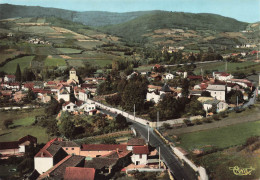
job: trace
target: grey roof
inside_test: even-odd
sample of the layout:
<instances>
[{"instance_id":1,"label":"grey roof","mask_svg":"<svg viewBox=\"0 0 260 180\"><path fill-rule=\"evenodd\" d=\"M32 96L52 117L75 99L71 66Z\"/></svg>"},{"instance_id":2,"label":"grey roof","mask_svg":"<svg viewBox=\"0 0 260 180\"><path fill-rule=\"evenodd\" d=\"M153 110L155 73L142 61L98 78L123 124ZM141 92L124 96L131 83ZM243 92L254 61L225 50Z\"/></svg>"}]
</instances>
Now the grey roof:
<instances>
[{"instance_id":1,"label":"grey roof","mask_svg":"<svg viewBox=\"0 0 260 180\"><path fill-rule=\"evenodd\" d=\"M105 167L113 166L117 163L118 159L119 158L104 158L100 157L98 158L94 158L90 161L88 161L85 163L85 167L97 169L101 169Z\"/></svg>"},{"instance_id":2,"label":"grey roof","mask_svg":"<svg viewBox=\"0 0 260 180\"><path fill-rule=\"evenodd\" d=\"M57 143L62 147L80 147L78 144L72 141L56 141L56 143Z\"/></svg>"},{"instance_id":3,"label":"grey roof","mask_svg":"<svg viewBox=\"0 0 260 180\"><path fill-rule=\"evenodd\" d=\"M81 165L82 166L84 166L85 157L83 156L79 156L76 155L72 156L61 164L51 172L50 171L50 176L53 177L57 178L58 179L62 179L64 177L65 173L66 167L77 167Z\"/></svg>"},{"instance_id":4,"label":"grey roof","mask_svg":"<svg viewBox=\"0 0 260 180\"><path fill-rule=\"evenodd\" d=\"M53 156L58 152L61 147L59 144L59 142L58 144L55 140L47 149L48 152Z\"/></svg>"},{"instance_id":5,"label":"grey roof","mask_svg":"<svg viewBox=\"0 0 260 180\"><path fill-rule=\"evenodd\" d=\"M208 100L203 103L204 104L217 104L221 101L215 99L213 100Z\"/></svg>"},{"instance_id":6,"label":"grey roof","mask_svg":"<svg viewBox=\"0 0 260 180\"><path fill-rule=\"evenodd\" d=\"M213 84L212 86L211 84L209 85L208 86L206 90L220 91L225 91L226 89L226 85L217 85Z\"/></svg>"}]
</instances>

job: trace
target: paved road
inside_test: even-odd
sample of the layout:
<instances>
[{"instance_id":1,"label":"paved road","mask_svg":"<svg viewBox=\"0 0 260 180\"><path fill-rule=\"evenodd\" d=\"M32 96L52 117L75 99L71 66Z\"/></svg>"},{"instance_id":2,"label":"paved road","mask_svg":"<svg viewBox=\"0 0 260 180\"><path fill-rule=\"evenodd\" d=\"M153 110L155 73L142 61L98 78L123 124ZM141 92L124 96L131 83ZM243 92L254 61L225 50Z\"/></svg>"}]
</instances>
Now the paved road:
<instances>
[{"instance_id":1,"label":"paved road","mask_svg":"<svg viewBox=\"0 0 260 180\"><path fill-rule=\"evenodd\" d=\"M214 61L210 61L198 62L190 63L180 64L168 65L164 65L164 67L173 67L181 65L181 66L184 65L198 64L214 63L222 61L220 60L212 60Z\"/></svg>"},{"instance_id":2,"label":"paved road","mask_svg":"<svg viewBox=\"0 0 260 180\"><path fill-rule=\"evenodd\" d=\"M180 180L192 180L197 179L193 171L187 167L183 167L179 161L178 162L177 158L169 147L165 145L163 141L159 138L157 134L156 135L152 129L153 128L149 128L149 144L159 150L159 146L161 153L162 159L170 170L175 178L175 179ZM143 137L147 140L148 140L148 126L145 126L137 122L131 121L133 120L128 119L128 121L132 123L133 128ZM112 116L116 116L116 114L114 114L105 110L100 110L103 112Z\"/></svg>"}]
</instances>

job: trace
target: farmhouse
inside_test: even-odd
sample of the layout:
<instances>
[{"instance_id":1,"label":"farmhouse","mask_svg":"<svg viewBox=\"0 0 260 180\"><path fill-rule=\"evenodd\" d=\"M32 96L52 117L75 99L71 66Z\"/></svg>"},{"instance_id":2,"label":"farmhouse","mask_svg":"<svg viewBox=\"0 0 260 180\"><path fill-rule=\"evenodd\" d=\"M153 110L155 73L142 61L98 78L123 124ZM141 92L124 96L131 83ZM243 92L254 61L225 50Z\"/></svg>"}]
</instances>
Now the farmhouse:
<instances>
[{"instance_id":1,"label":"farmhouse","mask_svg":"<svg viewBox=\"0 0 260 180\"><path fill-rule=\"evenodd\" d=\"M226 85L210 84L209 84L206 90L210 92L211 96L217 99L217 100L224 101L225 101L226 91Z\"/></svg>"}]
</instances>

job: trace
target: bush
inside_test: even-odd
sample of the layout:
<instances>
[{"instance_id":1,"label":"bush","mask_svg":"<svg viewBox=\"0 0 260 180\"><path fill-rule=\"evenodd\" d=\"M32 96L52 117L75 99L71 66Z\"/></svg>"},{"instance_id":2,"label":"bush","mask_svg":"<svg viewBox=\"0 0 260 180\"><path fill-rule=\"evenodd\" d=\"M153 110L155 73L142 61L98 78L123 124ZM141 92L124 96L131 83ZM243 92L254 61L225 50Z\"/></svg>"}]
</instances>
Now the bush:
<instances>
[{"instance_id":1,"label":"bush","mask_svg":"<svg viewBox=\"0 0 260 180\"><path fill-rule=\"evenodd\" d=\"M168 123L163 123L163 128L167 130L167 129L171 129L171 125Z\"/></svg>"},{"instance_id":2,"label":"bush","mask_svg":"<svg viewBox=\"0 0 260 180\"><path fill-rule=\"evenodd\" d=\"M7 130L9 127L9 126L13 124L13 120L9 119L5 120L4 120L3 124Z\"/></svg>"},{"instance_id":3,"label":"bush","mask_svg":"<svg viewBox=\"0 0 260 180\"><path fill-rule=\"evenodd\" d=\"M222 112L218 114L223 118L228 117L228 114L226 112Z\"/></svg>"},{"instance_id":4,"label":"bush","mask_svg":"<svg viewBox=\"0 0 260 180\"><path fill-rule=\"evenodd\" d=\"M219 121L220 119L220 115L216 114L215 113L212 117L215 121Z\"/></svg>"},{"instance_id":5,"label":"bush","mask_svg":"<svg viewBox=\"0 0 260 180\"><path fill-rule=\"evenodd\" d=\"M201 119L197 119L193 121L196 125L199 125L203 123Z\"/></svg>"},{"instance_id":6,"label":"bush","mask_svg":"<svg viewBox=\"0 0 260 180\"><path fill-rule=\"evenodd\" d=\"M209 118L203 118L203 122L208 123L212 123L212 118L211 117Z\"/></svg>"}]
</instances>

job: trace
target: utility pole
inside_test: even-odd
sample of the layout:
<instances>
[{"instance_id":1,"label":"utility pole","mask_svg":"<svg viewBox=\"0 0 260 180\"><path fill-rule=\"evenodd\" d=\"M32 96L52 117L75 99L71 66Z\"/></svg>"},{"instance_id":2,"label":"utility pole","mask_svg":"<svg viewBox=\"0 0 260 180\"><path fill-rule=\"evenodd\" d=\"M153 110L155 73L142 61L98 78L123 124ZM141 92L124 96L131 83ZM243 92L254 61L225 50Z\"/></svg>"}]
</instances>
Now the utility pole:
<instances>
[{"instance_id":1,"label":"utility pole","mask_svg":"<svg viewBox=\"0 0 260 180\"><path fill-rule=\"evenodd\" d=\"M160 146L159 147L159 170L161 167L161 159Z\"/></svg>"},{"instance_id":2,"label":"utility pole","mask_svg":"<svg viewBox=\"0 0 260 180\"><path fill-rule=\"evenodd\" d=\"M157 111L157 129L159 129L159 111Z\"/></svg>"},{"instance_id":3,"label":"utility pole","mask_svg":"<svg viewBox=\"0 0 260 180\"><path fill-rule=\"evenodd\" d=\"M148 144L149 142L150 137L149 136L150 136L149 133L149 123L147 123L148 132Z\"/></svg>"},{"instance_id":4,"label":"utility pole","mask_svg":"<svg viewBox=\"0 0 260 180\"><path fill-rule=\"evenodd\" d=\"M135 120L135 103L134 105L134 122Z\"/></svg>"},{"instance_id":5,"label":"utility pole","mask_svg":"<svg viewBox=\"0 0 260 180\"><path fill-rule=\"evenodd\" d=\"M237 108L238 106L238 95L237 97Z\"/></svg>"}]
</instances>

